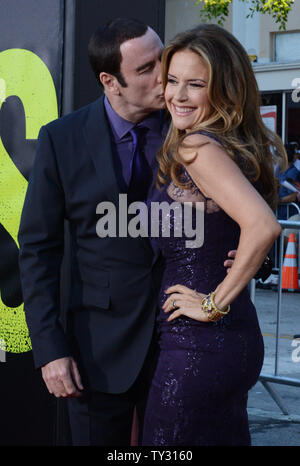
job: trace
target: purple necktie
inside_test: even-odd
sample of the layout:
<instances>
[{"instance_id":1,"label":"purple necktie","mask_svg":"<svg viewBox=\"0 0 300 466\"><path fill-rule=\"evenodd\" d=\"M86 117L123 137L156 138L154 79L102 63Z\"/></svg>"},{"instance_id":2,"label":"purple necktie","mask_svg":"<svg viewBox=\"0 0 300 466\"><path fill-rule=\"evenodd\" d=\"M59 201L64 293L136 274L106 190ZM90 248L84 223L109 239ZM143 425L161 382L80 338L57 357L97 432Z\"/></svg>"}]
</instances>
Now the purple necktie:
<instances>
[{"instance_id":1,"label":"purple necktie","mask_svg":"<svg viewBox=\"0 0 300 466\"><path fill-rule=\"evenodd\" d=\"M148 163L142 147L143 138L147 128L143 127L136 126L129 131L133 139L133 146L131 162L130 167L131 177L129 185L128 196L130 202L137 201L142 201L146 200L148 191L150 187L152 180L152 172L151 168Z\"/></svg>"}]
</instances>

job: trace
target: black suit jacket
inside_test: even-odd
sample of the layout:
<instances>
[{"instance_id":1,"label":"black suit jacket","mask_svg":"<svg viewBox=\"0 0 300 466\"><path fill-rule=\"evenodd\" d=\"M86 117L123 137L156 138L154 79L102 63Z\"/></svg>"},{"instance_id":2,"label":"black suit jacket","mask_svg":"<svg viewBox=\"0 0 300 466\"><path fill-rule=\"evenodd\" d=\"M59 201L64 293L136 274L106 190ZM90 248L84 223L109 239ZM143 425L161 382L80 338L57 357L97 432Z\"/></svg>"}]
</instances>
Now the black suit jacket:
<instances>
[{"instance_id":1,"label":"black suit jacket","mask_svg":"<svg viewBox=\"0 0 300 466\"><path fill-rule=\"evenodd\" d=\"M125 392L135 380L143 364L153 333L157 302L157 289L154 283L152 269L156 259L147 238L115 237L98 238L95 227L100 216L95 213L98 203L110 200L116 207L116 215L118 219L119 190L114 171L109 127L107 122L102 97L91 104L41 128L36 156L30 179L23 210L19 233L21 277L26 317L32 343L35 365L39 367L53 360L69 355L75 356L90 388L111 393ZM60 322L60 271L64 245L64 219L69 220L71 237L71 287L67 338Z\"/></svg>"}]
</instances>

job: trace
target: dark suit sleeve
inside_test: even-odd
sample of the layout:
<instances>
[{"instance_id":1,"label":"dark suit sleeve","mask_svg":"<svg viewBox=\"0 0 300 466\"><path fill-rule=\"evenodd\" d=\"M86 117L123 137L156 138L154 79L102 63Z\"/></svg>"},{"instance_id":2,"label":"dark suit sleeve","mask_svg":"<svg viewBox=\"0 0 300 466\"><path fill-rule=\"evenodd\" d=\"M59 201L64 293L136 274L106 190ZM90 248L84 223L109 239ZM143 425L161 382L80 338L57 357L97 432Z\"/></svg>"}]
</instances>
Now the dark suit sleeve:
<instances>
[{"instance_id":1,"label":"dark suit sleeve","mask_svg":"<svg viewBox=\"0 0 300 466\"><path fill-rule=\"evenodd\" d=\"M39 367L53 360L70 355L64 332L59 319L60 309L60 269L63 255L64 239L64 224L65 198L60 180L54 148L47 127L42 127L40 132L36 156L30 177L21 219L18 239L20 248L19 262L26 319L32 344L35 366Z\"/></svg>"}]
</instances>

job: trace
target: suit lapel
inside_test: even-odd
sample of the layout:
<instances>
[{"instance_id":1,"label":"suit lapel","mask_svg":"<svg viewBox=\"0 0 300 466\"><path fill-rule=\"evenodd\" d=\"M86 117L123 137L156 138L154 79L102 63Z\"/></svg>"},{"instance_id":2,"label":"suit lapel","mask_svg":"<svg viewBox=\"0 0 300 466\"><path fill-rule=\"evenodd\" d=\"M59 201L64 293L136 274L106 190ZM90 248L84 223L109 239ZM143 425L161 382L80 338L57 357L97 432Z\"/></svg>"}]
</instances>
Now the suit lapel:
<instances>
[{"instance_id":1,"label":"suit lapel","mask_svg":"<svg viewBox=\"0 0 300 466\"><path fill-rule=\"evenodd\" d=\"M119 199L119 189L113 165L113 158L110 135L109 125L107 121L104 108L103 97L101 97L91 104L87 120L83 129L85 140L89 154L93 161L96 171L98 177L104 192L109 200L113 201L115 205L118 205Z\"/></svg>"},{"instance_id":2,"label":"suit lapel","mask_svg":"<svg viewBox=\"0 0 300 466\"><path fill-rule=\"evenodd\" d=\"M104 97L101 97L90 105L89 113L85 124L83 130L86 145L88 149L88 152L93 161L100 184L108 199L113 202L115 206L119 206L119 197L120 191L114 169L112 149L111 145L109 124L106 117L104 106ZM147 250L153 252L148 238L138 238Z\"/></svg>"}]
</instances>

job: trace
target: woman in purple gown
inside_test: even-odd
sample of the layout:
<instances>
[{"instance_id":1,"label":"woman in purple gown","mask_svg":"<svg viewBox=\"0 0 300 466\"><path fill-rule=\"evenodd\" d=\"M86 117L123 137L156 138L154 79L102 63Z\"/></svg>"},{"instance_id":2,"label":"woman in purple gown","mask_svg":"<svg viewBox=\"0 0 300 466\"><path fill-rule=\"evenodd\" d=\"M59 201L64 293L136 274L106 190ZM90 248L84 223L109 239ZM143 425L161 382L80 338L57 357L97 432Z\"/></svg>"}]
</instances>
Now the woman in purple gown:
<instances>
[{"instance_id":1,"label":"woman in purple gown","mask_svg":"<svg viewBox=\"0 0 300 466\"><path fill-rule=\"evenodd\" d=\"M247 415L247 392L257 381L263 362L263 341L255 309L248 294L247 285L258 269L281 229L272 212L277 197L270 146L275 146L280 154L285 155L281 140L263 125L259 110L259 95L251 64L245 51L233 36L218 26L202 25L175 37L165 50L162 59L162 72L167 107L172 117L172 123L164 145L159 155L158 183L162 186L158 200L171 206L158 222L159 234L152 238L155 247L159 247L165 259L165 267L159 299L160 311L158 318L160 354L149 394L144 426L143 445L250 445L250 439ZM235 249L237 253L233 266L227 274L223 266L228 251ZM191 243L189 231L182 219L203 238Z\"/></svg>"}]
</instances>

